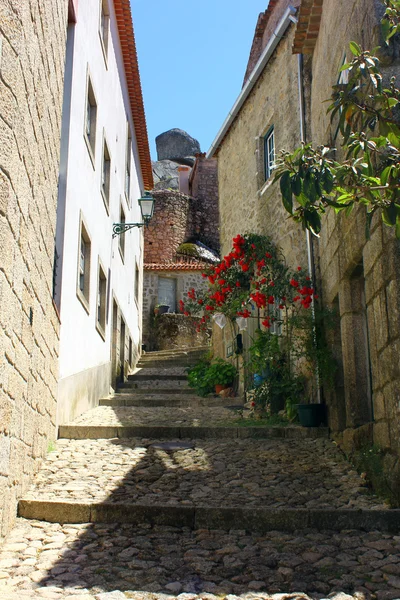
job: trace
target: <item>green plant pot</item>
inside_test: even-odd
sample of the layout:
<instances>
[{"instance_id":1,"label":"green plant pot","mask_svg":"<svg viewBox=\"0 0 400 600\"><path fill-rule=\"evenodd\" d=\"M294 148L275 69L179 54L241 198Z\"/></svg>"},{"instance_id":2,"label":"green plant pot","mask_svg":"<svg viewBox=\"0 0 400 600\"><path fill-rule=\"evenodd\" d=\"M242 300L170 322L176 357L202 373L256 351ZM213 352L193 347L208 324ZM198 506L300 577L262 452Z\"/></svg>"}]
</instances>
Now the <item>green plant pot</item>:
<instances>
[{"instance_id":1,"label":"green plant pot","mask_svg":"<svg viewBox=\"0 0 400 600\"><path fill-rule=\"evenodd\" d=\"M317 427L324 423L325 419L325 405L321 404L301 404L297 405L299 420L301 425L305 427Z\"/></svg>"}]
</instances>

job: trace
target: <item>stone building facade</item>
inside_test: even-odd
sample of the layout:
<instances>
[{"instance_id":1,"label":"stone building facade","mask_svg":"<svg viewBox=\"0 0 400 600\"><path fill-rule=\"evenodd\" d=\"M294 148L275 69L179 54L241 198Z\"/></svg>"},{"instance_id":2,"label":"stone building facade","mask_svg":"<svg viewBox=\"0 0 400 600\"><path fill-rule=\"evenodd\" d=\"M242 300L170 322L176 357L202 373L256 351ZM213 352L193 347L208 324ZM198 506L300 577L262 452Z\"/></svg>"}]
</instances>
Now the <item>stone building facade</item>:
<instances>
[{"instance_id":1,"label":"stone building facade","mask_svg":"<svg viewBox=\"0 0 400 600\"><path fill-rule=\"evenodd\" d=\"M400 283L400 244L393 231L376 218L373 224L370 240L365 239L365 213L358 211L349 219L329 211L324 221L318 248L320 274L323 301L329 306L336 306L339 312L340 326L333 341L342 368L338 387L328 400L331 427L346 449L350 450L364 443L373 443L387 451L386 466L391 475L399 478L398 457L400 453L400 310L399 305ZM308 52L312 54L311 121L310 137L314 144L335 142L335 129L330 125L323 100L330 96L330 86L338 81L340 68L346 58L350 58L349 41L354 40L367 50L381 44L379 22L383 12L383 5L375 0L358 0L346 1L324 0L320 14L320 21L312 46L308 41ZM400 75L399 53L389 49L380 55L384 75L387 79L394 74ZM310 29L310 12L318 6L319 2L311 2L303 19L303 30ZM300 51L303 32L299 30L297 44ZM331 51L327 54L324 50L327 46Z\"/></svg>"},{"instance_id":2,"label":"stone building facade","mask_svg":"<svg viewBox=\"0 0 400 600\"><path fill-rule=\"evenodd\" d=\"M155 331L154 310L159 303L169 305L167 319L181 324L180 329L185 329L184 335L174 335L170 342L174 347L206 344L207 337L198 335L194 323L192 328L183 327L182 315L178 320L179 301L187 299L187 293L191 288L200 289L204 284L204 278L200 275L208 263L218 261L217 254L219 248L217 167L215 159L206 159L204 155L198 154L191 170L189 166L179 167L180 173L179 182L181 188L186 192L168 189L157 189L152 192L155 199L154 215L145 233L144 258L143 313L143 342L147 350L162 349L163 341ZM171 318L171 312L178 316Z\"/></svg>"},{"instance_id":3,"label":"stone building facade","mask_svg":"<svg viewBox=\"0 0 400 600\"><path fill-rule=\"evenodd\" d=\"M278 185L271 185L272 170L268 172L268 136L273 132L274 154L282 149L293 150L302 139L315 144L341 145L331 124L324 101L331 96L331 87L339 81L341 67L350 57L349 42L353 40L368 49L379 45L379 22L384 6L377 0L305 0L293 3L295 10L287 17L288 1L276 0L259 18L243 90L207 155L218 158L219 195L221 222L221 242L223 254L229 249L233 235L252 231L268 234L283 250L290 266L309 264L323 305L337 309L337 328L329 340L339 366L335 390L325 394L330 426L334 436L349 451L366 444L375 444L386 451L386 467L389 477L399 483L400 427L400 363L399 359L400 335L399 287L400 283L400 248L392 230L384 226L378 218L374 221L370 240L366 239L364 214L358 210L348 219L328 211L324 219L320 239L307 240L303 231L289 219L282 206ZM381 51L382 64L387 77L399 72L398 51L389 50ZM217 340L222 353L227 345Z\"/></svg>"},{"instance_id":4,"label":"stone building facade","mask_svg":"<svg viewBox=\"0 0 400 600\"><path fill-rule=\"evenodd\" d=\"M1 232L0 309L0 538L6 534L15 520L17 500L26 490L32 476L38 469L40 460L46 453L50 441L56 438L56 401L59 343L59 321L52 297L52 287L61 123L62 101L68 10L68 0L21 2L17 0L5 0L0 3L0 224Z\"/></svg>"}]
</instances>

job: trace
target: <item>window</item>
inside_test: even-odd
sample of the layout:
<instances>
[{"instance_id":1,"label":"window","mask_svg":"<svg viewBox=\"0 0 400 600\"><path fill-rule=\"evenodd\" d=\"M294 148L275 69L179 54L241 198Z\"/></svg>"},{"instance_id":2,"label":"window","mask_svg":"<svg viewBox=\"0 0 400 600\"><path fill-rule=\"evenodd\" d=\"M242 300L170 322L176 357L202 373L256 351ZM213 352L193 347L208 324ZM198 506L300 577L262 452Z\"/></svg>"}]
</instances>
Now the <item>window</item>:
<instances>
[{"instance_id":1,"label":"window","mask_svg":"<svg viewBox=\"0 0 400 600\"><path fill-rule=\"evenodd\" d=\"M106 304L107 282L106 276L101 264L99 260L98 269L98 275L97 298L96 328L105 340L106 313Z\"/></svg>"},{"instance_id":2,"label":"window","mask_svg":"<svg viewBox=\"0 0 400 600\"><path fill-rule=\"evenodd\" d=\"M125 245L125 233L121 233L118 237L119 237L119 248L122 260L124 261ZM126 222L125 213L122 204L120 206L120 222L122 225Z\"/></svg>"},{"instance_id":3,"label":"window","mask_svg":"<svg viewBox=\"0 0 400 600\"><path fill-rule=\"evenodd\" d=\"M130 188L131 166L132 140L130 130L128 125L127 141L126 154L126 160L125 183L125 193L127 200L128 206L130 206Z\"/></svg>"},{"instance_id":4,"label":"window","mask_svg":"<svg viewBox=\"0 0 400 600\"><path fill-rule=\"evenodd\" d=\"M88 75L87 92L86 104L85 123L85 129L84 133L89 152L94 166L94 165L96 134L97 105L90 77Z\"/></svg>"},{"instance_id":5,"label":"window","mask_svg":"<svg viewBox=\"0 0 400 600\"><path fill-rule=\"evenodd\" d=\"M135 283L134 281L135 297L136 303L139 304L139 269L137 263L135 263Z\"/></svg>"},{"instance_id":6,"label":"window","mask_svg":"<svg viewBox=\"0 0 400 600\"><path fill-rule=\"evenodd\" d=\"M129 335L129 350L128 361L130 366L132 367L133 363L133 345L131 337Z\"/></svg>"},{"instance_id":7,"label":"window","mask_svg":"<svg viewBox=\"0 0 400 600\"><path fill-rule=\"evenodd\" d=\"M81 219L80 228L78 262L77 295L87 312L89 312L90 273L91 243L86 227Z\"/></svg>"},{"instance_id":8,"label":"window","mask_svg":"<svg viewBox=\"0 0 400 600\"><path fill-rule=\"evenodd\" d=\"M280 304L280 300L275 298L275 302L273 305L269 305L269 316L271 319L271 326L270 331L271 333L279 336L282 335L282 327L283 321L282 310L279 308Z\"/></svg>"},{"instance_id":9,"label":"window","mask_svg":"<svg viewBox=\"0 0 400 600\"><path fill-rule=\"evenodd\" d=\"M101 0L100 5L100 16L99 33L104 57L107 63L108 48L109 34L109 27L110 15L108 3L108 0Z\"/></svg>"},{"instance_id":10,"label":"window","mask_svg":"<svg viewBox=\"0 0 400 600\"><path fill-rule=\"evenodd\" d=\"M172 313L176 311L176 280L171 278L158 277L158 303L164 305L168 306L168 312Z\"/></svg>"},{"instance_id":11,"label":"window","mask_svg":"<svg viewBox=\"0 0 400 600\"><path fill-rule=\"evenodd\" d=\"M269 179L275 166L275 153L274 134L274 130L272 127L267 134L264 139L264 160L265 176L265 180Z\"/></svg>"},{"instance_id":12,"label":"window","mask_svg":"<svg viewBox=\"0 0 400 600\"><path fill-rule=\"evenodd\" d=\"M106 208L108 214L109 206L110 184L111 163L110 156L106 140L104 137L103 142L103 159L102 163L101 184L101 191Z\"/></svg>"}]
</instances>

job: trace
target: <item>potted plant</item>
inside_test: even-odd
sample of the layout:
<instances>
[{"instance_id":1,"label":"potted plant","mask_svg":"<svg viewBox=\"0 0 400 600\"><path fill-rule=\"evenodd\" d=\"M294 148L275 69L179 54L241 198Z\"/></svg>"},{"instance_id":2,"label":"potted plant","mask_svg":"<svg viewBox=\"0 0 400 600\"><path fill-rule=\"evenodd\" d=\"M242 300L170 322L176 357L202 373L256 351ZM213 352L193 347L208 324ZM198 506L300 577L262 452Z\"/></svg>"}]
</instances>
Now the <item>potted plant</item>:
<instances>
[{"instance_id":1,"label":"potted plant","mask_svg":"<svg viewBox=\"0 0 400 600\"><path fill-rule=\"evenodd\" d=\"M154 309L154 314L158 315L159 314L164 314L168 312L170 308L170 306L169 305L160 303L161 304L157 304Z\"/></svg>"},{"instance_id":2,"label":"potted plant","mask_svg":"<svg viewBox=\"0 0 400 600\"><path fill-rule=\"evenodd\" d=\"M218 393L223 389L230 386L233 382L237 374L237 370L235 366L231 363L220 358L215 358L212 362L206 374L207 380L211 385L215 386L215 392Z\"/></svg>"}]
</instances>

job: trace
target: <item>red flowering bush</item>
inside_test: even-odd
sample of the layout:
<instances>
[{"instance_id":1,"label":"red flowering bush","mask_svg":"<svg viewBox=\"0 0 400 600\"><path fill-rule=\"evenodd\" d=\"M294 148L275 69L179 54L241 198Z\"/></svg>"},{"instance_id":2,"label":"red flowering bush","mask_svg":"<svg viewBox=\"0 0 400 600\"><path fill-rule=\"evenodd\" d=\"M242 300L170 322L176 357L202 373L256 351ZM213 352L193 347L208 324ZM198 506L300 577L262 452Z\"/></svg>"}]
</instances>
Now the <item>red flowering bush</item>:
<instances>
[{"instance_id":1,"label":"red flowering bush","mask_svg":"<svg viewBox=\"0 0 400 600\"><path fill-rule=\"evenodd\" d=\"M252 234L236 235L233 239L233 248L216 266L212 266L201 275L210 283L205 291L197 292L192 288L187 294L188 299L180 304L180 310L185 314L194 315L203 314L201 326L205 328L214 314L222 313L232 320L238 317L248 318L256 314L252 311L257 308L265 312L262 324L267 329L278 319L276 308L286 313L303 308L308 309L312 302L314 292L309 279L298 266L295 272L288 268L281 253L267 236ZM282 323L286 317L282 315Z\"/></svg>"}]
</instances>

